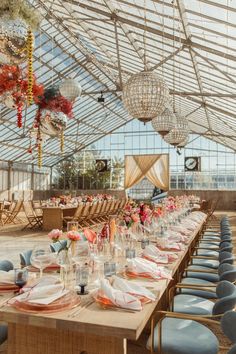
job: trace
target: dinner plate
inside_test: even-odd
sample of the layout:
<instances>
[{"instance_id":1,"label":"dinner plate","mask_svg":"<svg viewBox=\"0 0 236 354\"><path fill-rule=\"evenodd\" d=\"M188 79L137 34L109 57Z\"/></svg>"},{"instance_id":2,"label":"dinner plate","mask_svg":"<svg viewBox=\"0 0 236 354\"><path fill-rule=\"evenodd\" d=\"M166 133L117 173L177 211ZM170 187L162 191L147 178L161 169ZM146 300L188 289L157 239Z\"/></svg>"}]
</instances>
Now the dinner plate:
<instances>
[{"instance_id":1,"label":"dinner plate","mask_svg":"<svg viewBox=\"0 0 236 354\"><path fill-rule=\"evenodd\" d=\"M19 287L17 285L13 284L0 284L0 293L4 293L15 292L19 290Z\"/></svg>"},{"instance_id":2,"label":"dinner plate","mask_svg":"<svg viewBox=\"0 0 236 354\"><path fill-rule=\"evenodd\" d=\"M11 302L11 306L20 311L34 313L50 313L63 311L71 309L79 305L81 301L81 298L73 291L69 291L69 292L65 294L65 295L49 304L45 305L43 304L31 303L25 299L25 301L12 300Z\"/></svg>"}]
</instances>

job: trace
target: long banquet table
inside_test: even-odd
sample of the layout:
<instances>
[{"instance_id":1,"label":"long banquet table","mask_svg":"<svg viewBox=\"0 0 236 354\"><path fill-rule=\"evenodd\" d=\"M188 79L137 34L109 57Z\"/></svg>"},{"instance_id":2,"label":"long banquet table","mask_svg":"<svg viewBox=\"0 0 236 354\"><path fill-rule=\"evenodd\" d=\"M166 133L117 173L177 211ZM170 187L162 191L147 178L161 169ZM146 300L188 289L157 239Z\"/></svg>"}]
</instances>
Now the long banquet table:
<instances>
[{"instance_id":1,"label":"long banquet table","mask_svg":"<svg viewBox=\"0 0 236 354\"><path fill-rule=\"evenodd\" d=\"M179 273L184 269L192 248L197 240L197 237L203 226L204 220L202 222L189 239L189 243L185 250L180 253L179 259L169 266L172 271L173 280L162 280L155 282L145 281L145 286L152 287L154 292L158 293L158 298L155 302L145 305L142 311L136 313L132 313L103 309L94 303L87 307L81 307L76 316L75 309L67 311L50 314L43 314L25 313L17 311L5 303L9 295L0 296L0 320L8 323L8 354L75 354L123 354L127 353L127 340L137 340L144 329L149 323L150 318L155 309L166 309L168 300L167 301L168 290L177 282ZM71 314L75 314L74 318Z\"/></svg>"}]
</instances>

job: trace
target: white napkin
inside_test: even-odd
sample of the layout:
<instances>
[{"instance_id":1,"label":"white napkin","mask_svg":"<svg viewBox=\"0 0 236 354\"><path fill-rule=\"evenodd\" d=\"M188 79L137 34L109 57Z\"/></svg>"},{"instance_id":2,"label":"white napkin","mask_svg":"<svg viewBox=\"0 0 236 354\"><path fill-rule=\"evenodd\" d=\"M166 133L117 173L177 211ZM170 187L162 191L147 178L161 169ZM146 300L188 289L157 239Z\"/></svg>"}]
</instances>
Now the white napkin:
<instances>
[{"instance_id":1,"label":"white napkin","mask_svg":"<svg viewBox=\"0 0 236 354\"><path fill-rule=\"evenodd\" d=\"M147 273L155 279L157 280L162 279L171 279L171 276L170 271L161 266L159 266L151 261L138 257L135 258L127 260L128 266L128 270L138 274L141 273Z\"/></svg>"},{"instance_id":2,"label":"white napkin","mask_svg":"<svg viewBox=\"0 0 236 354\"><path fill-rule=\"evenodd\" d=\"M142 286L136 284L130 281L123 279L120 278L114 275L113 280L114 278L112 286L116 289L130 294L134 296L144 296L152 301L154 301L156 300L156 296L149 290Z\"/></svg>"},{"instance_id":3,"label":"white napkin","mask_svg":"<svg viewBox=\"0 0 236 354\"><path fill-rule=\"evenodd\" d=\"M157 263L168 264L168 257L165 253L161 253L157 247L153 245L150 245L146 246L143 252L143 256L146 257L150 258L152 260Z\"/></svg>"},{"instance_id":4,"label":"white napkin","mask_svg":"<svg viewBox=\"0 0 236 354\"><path fill-rule=\"evenodd\" d=\"M65 290L63 284L59 283L57 278L51 277L45 277L40 280L36 285L34 285L30 288L24 288L24 293L14 298L15 301L26 301L32 303L42 304L47 305L60 298L68 293L68 290Z\"/></svg>"},{"instance_id":5,"label":"white napkin","mask_svg":"<svg viewBox=\"0 0 236 354\"><path fill-rule=\"evenodd\" d=\"M140 301L135 297L125 292L113 288L107 279L102 279L101 282L101 288L100 288L106 297L109 298L112 303L118 307L130 309L138 311L142 310L142 306Z\"/></svg>"},{"instance_id":6,"label":"white napkin","mask_svg":"<svg viewBox=\"0 0 236 354\"><path fill-rule=\"evenodd\" d=\"M0 284L14 284L14 279L15 275L13 274L15 274L14 270L12 270L8 272L1 270L0 271Z\"/></svg>"}]
</instances>

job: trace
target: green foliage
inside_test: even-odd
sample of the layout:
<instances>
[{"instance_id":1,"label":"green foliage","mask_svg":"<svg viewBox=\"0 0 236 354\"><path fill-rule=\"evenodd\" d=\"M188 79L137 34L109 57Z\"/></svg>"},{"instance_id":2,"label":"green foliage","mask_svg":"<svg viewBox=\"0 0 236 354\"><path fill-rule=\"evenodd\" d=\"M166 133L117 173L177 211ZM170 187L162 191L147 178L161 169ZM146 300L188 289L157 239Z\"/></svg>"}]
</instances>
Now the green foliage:
<instances>
[{"instance_id":1,"label":"green foliage","mask_svg":"<svg viewBox=\"0 0 236 354\"><path fill-rule=\"evenodd\" d=\"M65 190L86 189L100 189L117 188L121 188L123 184L122 178L124 169L124 161L120 158L114 157L111 162L111 170L106 172L100 173L96 170L96 165L95 163L96 159L101 159L103 157L100 151L95 150L95 146L91 146L91 150L86 150L82 151L77 154L70 157L58 164L55 170L56 174L56 188Z\"/></svg>"}]
</instances>

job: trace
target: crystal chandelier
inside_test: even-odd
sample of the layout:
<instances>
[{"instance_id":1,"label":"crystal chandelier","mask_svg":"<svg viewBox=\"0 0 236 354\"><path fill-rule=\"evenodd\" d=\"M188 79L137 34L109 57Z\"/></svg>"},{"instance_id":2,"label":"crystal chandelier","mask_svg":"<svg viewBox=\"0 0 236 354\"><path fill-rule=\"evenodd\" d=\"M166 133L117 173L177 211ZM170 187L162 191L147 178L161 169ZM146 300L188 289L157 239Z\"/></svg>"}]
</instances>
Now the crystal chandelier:
<instances>
[{"instance_id":1,"label":"crystal chandelier","mask_svg":"<svg viewBox=\"0 0 236 354\"><path fill-rule=\"evenodd\" d=\"M175 112L175 116L176 120L174 126L174 127L165 137L164 135L164 140L171 145L176 146L180 146L178 145L182 143L187 139L188 139L189 130L188 127L188 120L183 116L177 112Z\"/></svg>"},{"instance_id":2,"label":"crystal chandelier","mask_svg":"<svg viewBox=\"0 0 236 354\"><path fill-rule=\"evenodd\" d=\"M174 124L175 118L174 114L171 109L172 108L166 107L164 111L156 117L152 119L152 125L153 129L163 137L168 134L170 130L174 128Z\"/></svg>"},{"instance_id":3,"label":"crystal chandelier","mask_svg":"<svg viewBox=\"0 0 236 354\"><path fill-rule=\"evenodd\" d=\"M150 121L158 115L162 113L165 107L169 100L169 92L168 88L163 79L153 72L145 71L133 75L127 82L124 86L123 91L123 101L124 105L131 116L138 119L143 122L147 122Z\"/></svg>"}]
</instances>

